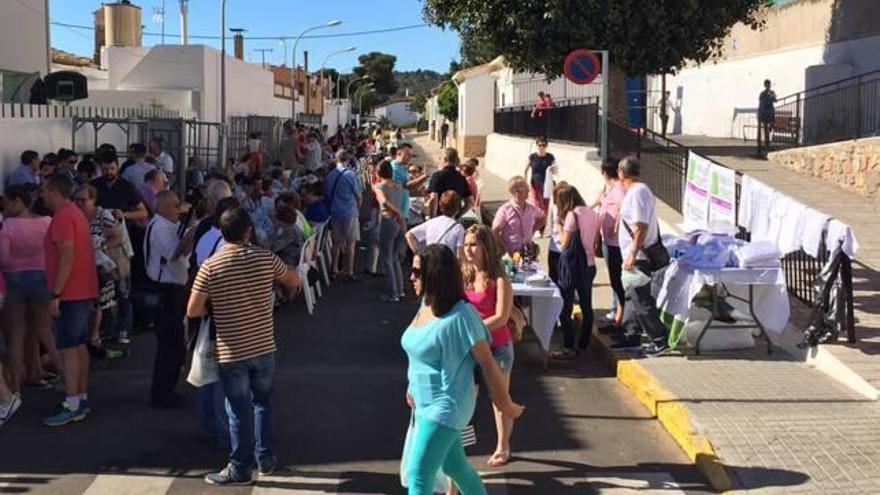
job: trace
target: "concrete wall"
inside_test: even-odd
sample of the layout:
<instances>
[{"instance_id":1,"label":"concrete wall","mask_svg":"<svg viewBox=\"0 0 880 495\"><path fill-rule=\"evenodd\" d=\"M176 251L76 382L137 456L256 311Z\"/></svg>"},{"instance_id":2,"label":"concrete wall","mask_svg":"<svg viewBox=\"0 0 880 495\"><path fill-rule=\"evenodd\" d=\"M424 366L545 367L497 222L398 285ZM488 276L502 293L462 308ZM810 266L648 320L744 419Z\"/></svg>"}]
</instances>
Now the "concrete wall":
<instances>
[{"instance_id":1,"label":"concrete wall","mask_svg":"<svg viewBox=\"0 0 880 495\"><path fill-rule=\"evenodd\" d=\"M734 26L724 44L723 59L728 60L748 57L796 48L840 42L880 34L880 25L877 21L880 16L880 3L875 0L801 0L770 9L766 13L764 30L755 30L741 23Z\"/></svg>"},{"instance_id":2,"label":"concrete wall","mask_svg":"<svg viewBox=\"0 0 880 495\"><path fill-rule=\"evenodd\" d=\"M140 90L187 91L192 93L191 105L201 120L220 121L221 68L219 51L202 45L163 45L149 49L112 47L105 49L110 89L127 90ZM227 116L256 115L287 117L291 115L291 100L274 97L274 79L272 73L259 65L243 62L227 54L226 71ZM302 102L297 102L298 111L302 111Z\"/></svg>"},{"instance_id":3,"label":"concrete wall","mask_svg":"<svg viewBox=\"0 0 880 495\"><path fill-rule=\"evenodd\" d=\"M48 0L5 0L0 3L0 59L0 70L27 73L39 72L42 77L48 72L48 65L47 26L45 14Z\"/></svg>"},{"instance_id":4,"label":"concrete wall","mask_svg":"<svg viewBox=\"0 0 880 495\"><path fill-rule=\"evenodd\" d=\"M350 101L346 99L339 100L339 105L336 104L336 100L325 100L324 105L324 110L322 124L328 126L328 130L331 135L335 133L338 125L344 125L351 120L351 108Z\"/></svg>"},{"instance_id":5,"label":"concrete wall","mask_svg":"<svg viewBox=\"0 0 880 495\"><path fill-rule=\"evenodd\" d=\"M87 106L115 108L160 108L185 112L191 111L193 104L193 95L192 91L154 90L130 90L126 91L112 90L97 90L89 88L89 98L73 102L72 106Z\"/></svg>"},{"instance_id":6,"label":"concrete wall","mask_svg":"<svg viewBox=\"0 0 880 495\"><path fill-rule=\"evenodd\" d=\"M60 148L72 148L72 120L68 118L12 118L10 119L0 119L0 179L4 178L10 172L18 166L20 154L26 150L31 149L41 154L56 152ZM125 149L127 142L125 135L118 126L109 125L100 130L99 139L101 143L108 142L115 145L119 149ZM84 126L76 133L76 151L81 152L93 151L95 135L91 126ZM1 189L5 181L0 181Z\"/></svg>"},{"instance_id":7,"label":"concrete wall","mask_svg":"<svg viewBox=\"0 0 880 495\"><path fill-rule=\"evenodd\" d=\"M533 139L515 137L492 133L486 139L486 155L481 165L485 188L482 194L484 198L493 199L500 197L506 198L506 181L514 176L523 174L530 154L535 151ZM600 169L602 160L595 158L598 148L550 142L548 151L554 155L559 169L558 180L565 181L575 186L587 202L591 202L601 194L604 184Z\"/></svg>"},{"instance_id":8,"label":"concrete wall","mask_svg":"<svg viewBox=\"0 0 880 495\"><path fill-rule=\"evenodd\" d=\"M495 81L489 72L484 72L461 81L458 86L459 100L459 117L457 123L457 147L460 153L465 156L483 156L486 152L486 138L494 129L494 103Z\"/></svg>"},{"instance_id":9,"label":"concrete wall","mask_svg":"<svg viewBox=\"0 0 880 495\"><path fill-rule=\"evenodd\" d=\"M871 197L876 197L880 184L880 138L867 138L817 146L791 149L769 154L769 161L798 172L808 174L816 178Z\"/></svg>"},{"instance_id":10,"label":"concrete wall","mask_svg":"<svg viewBox=\"0 0 880 495\"><path fill-rule=\"evenodd\" d=\"M401 101L378 107L374 110L374 114L377 118L386 117L390 120L393 125L398 126L409 125L418 121L419 117L418 113L410 111L410 102L406 101Z\"/></svg>"},{"instance_id":11,"label":"concrete wall","mask_svg":"<svg viewBox=\"0 0 880 495\"><path fill-rule=\"evenodd\" d=\"M880 69L880 36L872 36L827 45L821 44L721 62L683 69L677 75L667 75L667 89L670 93L671 103L669 130L672 134L688 134L742 138L745 125L755 122L758 100L764 79L771 79L778 98L852 75ZM660 80L658 76L649 78L649 86L655 100L659 98ZM746 131L749 139L754 139L754 128ZM660 129L659 114L652 128Z\"/></svg>"}]
</instances>

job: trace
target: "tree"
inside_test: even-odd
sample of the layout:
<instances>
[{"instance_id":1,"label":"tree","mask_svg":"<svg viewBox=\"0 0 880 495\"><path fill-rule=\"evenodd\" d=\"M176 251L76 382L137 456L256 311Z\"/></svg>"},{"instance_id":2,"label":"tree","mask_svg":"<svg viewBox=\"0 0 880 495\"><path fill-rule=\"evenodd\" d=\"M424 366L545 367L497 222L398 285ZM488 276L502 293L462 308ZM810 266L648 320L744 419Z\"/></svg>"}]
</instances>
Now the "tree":
<instances>
[{"instance_id":1,"label":"tree","mask_svg":"<svg viewBox=\"0 0 880 495\"><path fill-rule=\"evenodd\" d=\"M551 78L561 75L564 57L575 48L605 49L610 51L613 63L630 75L658 74L675 72L688 61L702 63L720 55L725 38L734 24L741 21L756 29L763 25L763 10L773 4L773 0L690 0L686 1L628 0L425 0L424 16L431 23L446 28L452 28L460 34L463 43L474 43L483 51L503 55L514 70L542 73Z\"/></svg>"},{"instance_id":2,"label":"tree","mask_svg":"<svg viewBox=\"0 0 880 495\"><path fill-rule=\"evenodd\" d=\"M491 61L498 56L491 42L479 37L472 33L462 33L460 43L461 66L470 67L487 63Z\"/></svg>"},{"instance_id":3,"label":"tree","mask_svg":"<svg viewBox=\"0 0 880 495\"><path fill-rule=\"evenodd\" d=\"M422 114L425 112L426 105L428 97L428 93L424 91L414 94L414 96L410 104L410 110L417 113Z\"/></svg>"},{"instance_id":4,"label":"tree","mask_svg":"<svg viewBox=\"0 0 880 495\"><path fill-rule=\"evenodd\" d=\"M358 77L369 76L374 85L376 92L380 95L387 97L395 94L398 88L394 73L394 68L396 61L396 56L379 52L372 52L367 54L359 56L358 60L360 65L354 68L354 74Z\"/></svg>"},{"instance_id":5,"label":"tree","mask_svg":"<svg viewBox=\"0 0 880 495\"><path fill-rule=\"evenodd\" d=\"M458 119L459 106L458 95L458 89L454 82L450 79L447 79L438 93L437 106L439 113L449 120L454 121Z\"/></svg>"}]
</instances>

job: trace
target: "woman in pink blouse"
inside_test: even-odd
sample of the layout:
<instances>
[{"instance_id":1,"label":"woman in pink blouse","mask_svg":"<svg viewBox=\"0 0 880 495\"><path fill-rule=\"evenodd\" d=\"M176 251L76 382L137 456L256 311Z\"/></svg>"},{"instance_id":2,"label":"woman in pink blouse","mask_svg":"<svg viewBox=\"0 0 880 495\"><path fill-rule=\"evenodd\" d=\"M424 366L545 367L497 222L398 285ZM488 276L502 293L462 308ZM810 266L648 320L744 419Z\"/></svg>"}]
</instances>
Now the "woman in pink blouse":
<instances>
[{"instance_id":1,"label":"woman in pink blouse","mask_svg":"<svg viewBox=\"0 0 880 495\"><path fill-rule=\"evenodd\" d=\"M592 286L596 274L595 259L595 242L599 233L599 216L587 206L575 186L568 185L558 188L557 193L559 221L561 225L560 234L561 251L565 251L569 246L575 232L579 233L581 243L586 255L587 267L582 267L577 271L586 275L577 281L573 287L562 290L563 307L560 317L560 324L564 337L564 349L550 354L555 358L568 358L585 349L589 344L593 327ZM581 308L582 316L580 336L576 339L572 318L575 291L577 292Z\"/></svg>"},{"instance_id":2,"label":"woman in pink blouse","mask_svg":"<svg viewBox=\"0 0 880 495\"><path fill-rule=\"evenodd\" d=\"M30 208L35 190L33 185L18 185L7 188L4 194L4 218L0 235L0 263L7 286L7 293L4 314L9 338L10 386L13 392L19 392L23 383L42 388L48 388L39 358L39 343L45 348L57 370L62 370L60 354L57 350L50 326L49 311L50 294L45 276L44 239L52 218L34 214Z\"/></svg>"},{"instance_id":3,"label":"woman in pink blouse","mask_svg":"<svg viewBox=\"0 0 880 495\"><path fill-rule=\"evenodd\" d=\"M505 250L510 254L523 251L524 246L531 244L533 234L545 225L545 217L543 211L527 201L529 196L530 188L524 177L520 176L515 176L508 181L508 190L510 194L510 200L499 208L492 223L492 229L500 238Z\"/></svg>"}]
</instances>

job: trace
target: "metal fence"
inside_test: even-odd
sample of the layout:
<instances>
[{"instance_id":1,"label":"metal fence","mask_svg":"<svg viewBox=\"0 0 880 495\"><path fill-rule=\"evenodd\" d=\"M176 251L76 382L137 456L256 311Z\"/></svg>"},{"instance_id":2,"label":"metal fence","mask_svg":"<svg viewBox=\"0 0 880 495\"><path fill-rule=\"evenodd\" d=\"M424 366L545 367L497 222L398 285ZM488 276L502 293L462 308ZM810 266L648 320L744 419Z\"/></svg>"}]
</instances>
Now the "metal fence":
<instances>
[{"instance_id":1,"label":"metal fence","mask_svg":"<svg viewBox=\"0 0 880 495\"><path fill-rule=\"evenodd\" d=\"M880 70L868 73L817 87L785 97L776 103L771 141L775 148L785 148L823 144L832 142L880 135Z\"/></svg>"},{"instance_id":2,"label":"metal fence","mask_svg":"<svg viewBox=\"0 0 880 495\"><path fill-rule=\"evenodd\" d=\"M267 116L255 116L238 116L230 118L228 145L228 156L238 159L248 150L248 137L253 134L259 134L264 152L264 163L270 165L279 159L278 155L283 137L283 123L289 119L284 118Z\"/></svg>"},{"instance_id":3,"label":"metal fence","mask_svg":"<svg viewBox=\"0 0 880 495\"><path fill-rule=\"evenodd\" d=\"M681 214L683 206L683 193L686 184L688 156L689 150L686 146L648 130L634 130L608 121L610 156L616 159L629 155L640 157L642 179L657 197ZM829 260L826 248L821 245L818 257L813 257L802 250L786 255L781 262L790 295L811 307L815 305L814 281ZM840 309L838 323L842 332L846 332L849 342L855 342L852 274L851 261L845 257L841 269L842 289L844 293L844 307ZM741 173L736 172L737 181L735 189L736 209L738 214L740 205L741 187L740 183ZM737 237L750 240L750 233L741 228ZM702 157L716 164L713 160Z\"/></svg>"},{"instance_id":4,"label":"metal fence","mask_svg":"<svg viewBox=\"0 0 880 495\"><path fill-rule=\"evenodd\" d=\"M78 106L47 104L49 105L21 103L0 103L0 118L6 119L13 118L71 118L75 117L86 118L128 119L139 118L189 118L193 117L192 113L160 108L137 108Z\"/></svg>"},{"instance_id":5,"label":"metal fence","mask_svg":"<svg viewBox=\"0 0 880 495\"><path fill-rule=\"evenodd\" d=\"M499 80L495 80L495 108L510 106L534 104L538 99L538 93L543 92L549 95L558 103L570 100L577 100L587 98L599 98L603 92L601 76L591 84L585 85L575 84L562 77L549 81L543 76L516 74L511 81L503 82Z\"/></svg>"},{"instance_id":6,"label":"metal fence","mask_svg":"<svg viewBox=\"0 0 880 495\"><path fill-rule=\"evenodd\" d=\"M494 129L497 133L535 138L543 136L551 140L582 144L597 145L599 135L599 105L598 96L574 100L568 100L550 108L534 113L532 106L517 106L496 108L494 112Z\"/></svg>"}]
</instances>

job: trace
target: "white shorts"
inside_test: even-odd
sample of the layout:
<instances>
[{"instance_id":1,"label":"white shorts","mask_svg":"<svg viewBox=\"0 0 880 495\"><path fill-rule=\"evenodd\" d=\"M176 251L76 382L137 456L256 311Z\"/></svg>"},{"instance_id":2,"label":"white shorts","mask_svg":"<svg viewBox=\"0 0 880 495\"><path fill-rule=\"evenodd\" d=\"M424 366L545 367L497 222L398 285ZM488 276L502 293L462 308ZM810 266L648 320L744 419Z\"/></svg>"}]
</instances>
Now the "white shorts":
<instances>
[{"instance_id":1,"label":"white shorts","mask_svg":"<svg viewBox=\"0 0 880 495\"><path fill-rule=\"evenodd\" d=\"M333 241L336 243L346 244L353 243L360 241L360 228L358 216L355 216L349 219L340 221L341 220L331 219L331 233Z\"/></svg>"}]
</instances>

